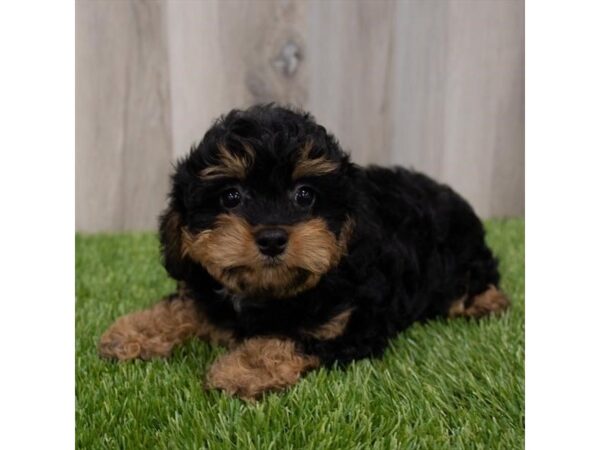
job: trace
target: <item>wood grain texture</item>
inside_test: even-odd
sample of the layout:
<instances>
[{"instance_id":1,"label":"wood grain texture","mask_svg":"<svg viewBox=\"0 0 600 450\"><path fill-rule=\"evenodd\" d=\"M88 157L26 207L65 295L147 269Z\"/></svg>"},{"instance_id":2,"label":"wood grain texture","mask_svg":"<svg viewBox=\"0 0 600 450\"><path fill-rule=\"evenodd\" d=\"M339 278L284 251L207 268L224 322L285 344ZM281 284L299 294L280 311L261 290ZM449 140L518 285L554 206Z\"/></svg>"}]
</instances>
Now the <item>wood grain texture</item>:
<instances>
[{"instance_id":1,"label":"wood grain texture","mask_svg":"<svg viewBox=\"0 0 600 450\"><path fill-rule=\"evenodd\" d=\"M168 183L171 155L171 122L168 62L164 21L164 7L162 3L137 0L124 2L77 1L76 6L76 229L88 231L144 229L156 228L158 215L164 204Z\"/></svg>"},{"instance_id":2,"label":"wood grain texture","mask_svg":"<svg viewBox=\"0 0 600 450\"><path fill-rule=\"evenodd\" d=\"M354 160L359 163L386 164L390 162L389 128L386 123L389 105L387 101L392 80L389 71L391 41L395 27L394 18L395 2L355 2L332 1L328 2L310 2L310 18L307 56L310 76L309 85L310 95L306 107L331 131L338 137L343 148L351 152Z\"/></svg>"},{"instance_id":3,"label":"wood grain texture","mask_svg":"<svg viewBox=\"0 0 600 450\"><path fill-rule=\"evenodd\" d=\"M192 1L167 3L168 14L171 90L173 101L172 118L174 151L176 156L184 155L189 149L191 143L199 140L215 118L233 108L246 107L258 102L278 101L284 103L303 104L308 94L306 88L306 69L303 63L304 53L304 39L302 33L306 28L304 15L306 2L282 2L262 1L250 2L207 0L200 2Z\"/></svg>"},{"instance_id":4,"label":"wood grain texture","mask_svg":"<svg viewBox=\"0 0 600 450\"><path fill-rule=\"evenodd\" d=\"M157 213L164 204L171 161L185 154L193 143L199 140L215 118L232 108L270 101L303 106L340 139L342 145L358 163L401 164L421 170L449 184L466 197L483 217L524 214L524 13L522 0L321 1L267 0L142 1L115 2L77 2L77 230L155 229Z\"/></svg>"},{"instance_id":5,"label":"wood grain texture","mask_svg":"<svg viewBox=\"0 0 600 450\"><path fill-rule=\"evenodd\" d=\"M442 2L432 1L396 3L396 16L395 51L391 52L393 84L389 90L391 138L391 162L413 167L451 185L471 202L478 213L485 217L524 214L524 29L522 2L510 0L496 1L463 0Z\"/></svg>"}]
</instances>

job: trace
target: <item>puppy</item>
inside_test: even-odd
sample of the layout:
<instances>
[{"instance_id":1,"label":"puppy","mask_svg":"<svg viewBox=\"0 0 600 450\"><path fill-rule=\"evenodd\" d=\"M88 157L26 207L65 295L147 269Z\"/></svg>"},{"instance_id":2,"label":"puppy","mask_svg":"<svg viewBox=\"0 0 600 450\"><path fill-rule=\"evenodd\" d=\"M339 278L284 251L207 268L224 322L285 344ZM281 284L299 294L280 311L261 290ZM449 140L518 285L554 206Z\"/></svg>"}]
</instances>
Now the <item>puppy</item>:
<instances>
[{"instance_id":1,"label":"puppy","mask_svg":"<svg viewBox=\"0 0 600 450\"><path fill-rule=\"evenodd\" d=\"M497 261L485 243L483 226L466 201L448 187L405 168L360 167L352 163L334 138L307 113L270 105L258 105L245 110L234 110L214 123L197 146L175 168L168 207L159 221L164 268L178 283L177 291L151 308L119 318L100 338L100 355L119 360L168 356L174 347L193 337L228 347L229 351L208 370L206 386L248 399L295 384L307 370L381 355L390 339L415 322L437 317L479 317L505 310L509 303L498 287Z\"/></svg>"}]
</instances>

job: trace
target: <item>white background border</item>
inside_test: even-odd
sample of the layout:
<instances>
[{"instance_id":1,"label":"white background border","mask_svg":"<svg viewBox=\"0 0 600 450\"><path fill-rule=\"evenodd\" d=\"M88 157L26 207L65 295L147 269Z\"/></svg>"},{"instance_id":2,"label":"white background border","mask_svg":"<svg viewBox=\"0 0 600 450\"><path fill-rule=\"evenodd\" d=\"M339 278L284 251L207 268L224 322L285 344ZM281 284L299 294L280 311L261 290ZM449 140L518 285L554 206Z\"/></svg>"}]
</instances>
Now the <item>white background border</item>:
<instances>
[{"instance_id":1,"label":"white background border","mask_svg":"<svg viewBox=\"0 0 600 450\"><path fill-rule=\"evenodd\" d=\"M0 449L32 448L65 450L74 447L75 420L74 361L74 17L74 1L10 1L0 3L0 148L1 238L2 286L0 316L0 398L1 418Z\"/></svg>"},{"instance_id":2,"label":"white background border","mask_svg":"<svg viewBox=\"0 0 600 450\"><path fill-rule=\"evenodd\" d=\"M592 1L526 1L526 240L527 244L526 321L526 432L528 449L599 448L600 392L600 289L595 285L600 278L600 163L600 3ZM2 307L0 311L0 353L2 360L0 391L2 414L1 448L74 448L74 435L74 1L12 2L0 5L0 53L3 63L0 72L0 118L2 225Z\"/></svg>"},{"instance_id":3,"label":"white background border","mask_svg":"<svg viewBox=\"0 0 600 450\"><path fill-rule=\"evenodd\" d=\"M600 219L600 3L592 1L538 1L526 0L526 443L528 449L600 449L599 385L600 324Z\"/></svg>"}]
</instances>

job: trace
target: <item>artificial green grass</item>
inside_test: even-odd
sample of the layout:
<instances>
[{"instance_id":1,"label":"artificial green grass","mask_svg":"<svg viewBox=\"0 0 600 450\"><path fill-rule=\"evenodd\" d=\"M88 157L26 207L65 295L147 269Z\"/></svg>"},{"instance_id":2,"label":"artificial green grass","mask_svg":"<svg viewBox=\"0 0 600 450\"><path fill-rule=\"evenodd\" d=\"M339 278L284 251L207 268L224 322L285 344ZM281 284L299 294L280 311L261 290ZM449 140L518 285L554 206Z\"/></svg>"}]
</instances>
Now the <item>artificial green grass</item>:
<instances>
[{"instance_id":1,"label":"artificial green grass","mask_svg":"<svg viewBox=\"0 0 600 450\"><path fill-rule=\"evenodd\" d=\"M149 306L175 288L160 265L157 240L155 234L137 234L76 236L76 444L81 449L200 449L391 449L515 449L524 447L524 221L514 219L487 222L488 241L499 257L504 289L512 300L512 309L503 316L474 321L461 319L433 321L424 325L416 325L396 338L382 359L356 362L346 370L314 371L285 393L271 394L257 404L249 404L214 391L203 391L203 376L208 367L223 350L198 341L179 348L170 359L147 362L111 363L97 357L96 344L102 332L120 315Z\"/></svg>"}]
</instances>

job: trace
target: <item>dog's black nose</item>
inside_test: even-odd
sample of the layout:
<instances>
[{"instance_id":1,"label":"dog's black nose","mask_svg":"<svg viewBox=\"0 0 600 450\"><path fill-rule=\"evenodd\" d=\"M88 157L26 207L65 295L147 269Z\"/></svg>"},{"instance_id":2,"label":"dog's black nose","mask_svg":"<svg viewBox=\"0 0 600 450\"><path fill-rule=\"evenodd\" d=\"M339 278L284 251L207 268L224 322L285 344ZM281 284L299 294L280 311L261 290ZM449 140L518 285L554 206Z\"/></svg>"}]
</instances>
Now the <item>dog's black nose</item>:
<instances>
[{"instance_id":1,"label":"dog's black nose","mask_svg":"<svg viewBox=\"0 0 600 450\"><path fill-rule=\"evenodd\" d=\"M276 256L282 253L286 247L288 239L288 235L286 231L280 228L265 228L258 232L255 237L256 242L261 252L262 253L269 256Z\"/></svg>"}]
</instances>

